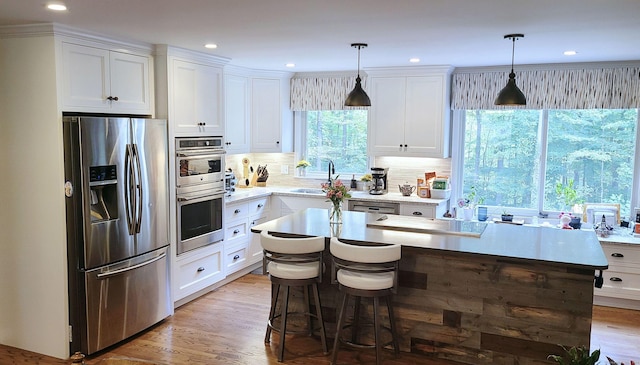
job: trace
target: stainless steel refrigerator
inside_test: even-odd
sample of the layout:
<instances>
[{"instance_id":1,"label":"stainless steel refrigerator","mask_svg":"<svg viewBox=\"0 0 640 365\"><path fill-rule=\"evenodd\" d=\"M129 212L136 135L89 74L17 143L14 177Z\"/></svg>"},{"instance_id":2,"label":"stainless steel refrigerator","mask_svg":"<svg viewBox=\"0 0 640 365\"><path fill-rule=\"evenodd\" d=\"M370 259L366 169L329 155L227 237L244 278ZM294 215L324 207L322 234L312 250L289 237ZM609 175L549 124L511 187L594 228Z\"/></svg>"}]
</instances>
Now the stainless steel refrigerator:
<instances>
[{"instance_id":1,"label":"stainless steel refrigerator","mask_svg":"<svg viewBox=\"0 0 640 365\"><path fill-rule=\"evenodd\" d=\"M123 340L157 323L172 313L168 257L168 170L167 127L165 120L111 117L64 116L63 121L65 168L65 182L70 315L70 350L90 354Z\"/></svg>"}]
</instances>

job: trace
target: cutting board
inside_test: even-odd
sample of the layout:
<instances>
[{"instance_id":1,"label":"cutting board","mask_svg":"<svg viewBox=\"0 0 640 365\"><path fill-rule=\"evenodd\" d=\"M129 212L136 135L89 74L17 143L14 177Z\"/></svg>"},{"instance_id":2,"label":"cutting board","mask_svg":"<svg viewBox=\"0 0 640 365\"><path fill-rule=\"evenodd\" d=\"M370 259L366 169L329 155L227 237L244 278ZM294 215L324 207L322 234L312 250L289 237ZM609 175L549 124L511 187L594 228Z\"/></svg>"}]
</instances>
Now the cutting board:
<instances>
[{"instance_id":1,"label":"cutting board","mask_svg":"<svg viewBox=\"0 0 640 365\"><path fill-rule=\"evenodd\" d=\"M451 235L473 237L480 238L488 223L453 220L438 220L420 217L393 215L383 215L378 218L367 223L367 227L379 229L402 231L417 233Z\"/></svg>"}]
</instances>

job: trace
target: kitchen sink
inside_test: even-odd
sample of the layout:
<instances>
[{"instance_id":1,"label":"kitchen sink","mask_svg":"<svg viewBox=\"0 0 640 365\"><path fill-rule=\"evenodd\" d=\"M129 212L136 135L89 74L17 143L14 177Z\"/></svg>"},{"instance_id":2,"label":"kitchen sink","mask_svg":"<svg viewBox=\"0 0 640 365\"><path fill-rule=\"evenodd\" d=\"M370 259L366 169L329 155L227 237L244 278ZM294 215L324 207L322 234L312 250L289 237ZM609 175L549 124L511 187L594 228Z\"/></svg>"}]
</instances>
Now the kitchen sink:
<instances>
[{"instance_id":1,"label":"kitchen sink","mask_svg":"<svg viewBox=\"0 0 640 365\"><path fill-rule=\"evenodd\" d=\"M311 188L295 188L297 189L292 189L291 192L296 193L310 194L319 195L324 195L325 193L321 190L323 189Z\"/></svg>"}]
</instances>

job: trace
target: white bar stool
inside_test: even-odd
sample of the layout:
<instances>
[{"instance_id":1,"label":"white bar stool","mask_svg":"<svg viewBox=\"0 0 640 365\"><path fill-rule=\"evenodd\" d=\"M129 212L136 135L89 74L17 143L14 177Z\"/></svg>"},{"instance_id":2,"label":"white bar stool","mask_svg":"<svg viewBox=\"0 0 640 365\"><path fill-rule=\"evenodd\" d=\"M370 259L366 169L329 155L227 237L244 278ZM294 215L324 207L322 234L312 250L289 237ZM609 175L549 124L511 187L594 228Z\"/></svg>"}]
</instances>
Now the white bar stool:
<instances>
[{"instance_id":1,"label":"white bar stool","mask_svg":"<svg viewBox=\"0 0 640 365\"><path fill-rule=\"evenodd\" d=\"M278 356L278 361L283 362L285 339L286 333L297 333L301 331L286 330L287 316L293 314L308 316L308 332L311 336L314 330L312 321L315 317L319 323L319 330L324 353L328 354L328 350L320 300L318 285L321 281L323 272L323 252L325 248L325 237L297 238L288 238L274 236L265 231L261 231L261 244L263 248L263 270L269 274L272 285L270 312L264 341L269 344L272 330L280 333L280 340ZM292 286L298 286L303 287L305 312L288 312L289 293ZM276 308L281 287L284 288L284 301L281 305L281 313L276 315ZM316 313L311 313L309 303L309 288L313 291ZM276 328L273 323L280 316L280 327Z\"/></svg>"},{"instance_id":2,"label":"white bar stool","mask_svg":"<svg viewBox=\"0 0 640 365\"><path fill-rule=\"evenodd\" d=\"M376 356L376 364L380 364L382 347L393 343L395 356L399 353L398 339L392 305L391 298L397 287L397 274L401 252L401 245L386 245L366 246L344 243L333 237L330 242L330 250L333 257L332 280L338 282L340 291L344 293L339 313L331 363L336 364L340 342L359 348L375 348ZM360 302L363 297L373 299L373 309L374 345L369 345L357 342L360 323ZM390 331L392 339L387 343L383 344L380 334L379 303L379 298L385 298L390 322L389 327L382 327ZM355 298L353 323L346 325L345 322L348 302L350 297ZM341 332L348 327L351 327L351 341L341 338Z\"/></svg>"}]
</instances>

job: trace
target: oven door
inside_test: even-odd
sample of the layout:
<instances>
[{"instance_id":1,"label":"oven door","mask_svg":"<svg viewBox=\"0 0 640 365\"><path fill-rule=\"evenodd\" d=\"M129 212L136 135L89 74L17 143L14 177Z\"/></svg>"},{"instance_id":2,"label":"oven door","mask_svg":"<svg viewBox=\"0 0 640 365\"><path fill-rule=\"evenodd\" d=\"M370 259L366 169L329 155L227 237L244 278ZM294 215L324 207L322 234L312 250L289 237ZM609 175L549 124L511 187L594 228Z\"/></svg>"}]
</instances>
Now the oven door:
<instances>
[{"instance_id":1,"label":"oven door","mask_svg":"<svg viewBox=\"0 0 640 365\"><path fill-rule=\"evenodd\" d=\"M177 254L179 255L185 252L223 240L224 234L222 223L223 222L224 190L206 190L177 195L177 230L178 235Z\"/></svg>"},{"instance_id":2,"label":"oven door","mask_svg":"<svg viewBox=\"0 0 640 365\"><path fill-rule=\"evenodd\" d=\"M188 186L217 182L223 182L225 177L224 168L224 152L207 153L187 152L178 152L176 155L176 184L178 188Z\"/></svg>"}]
</instances>

